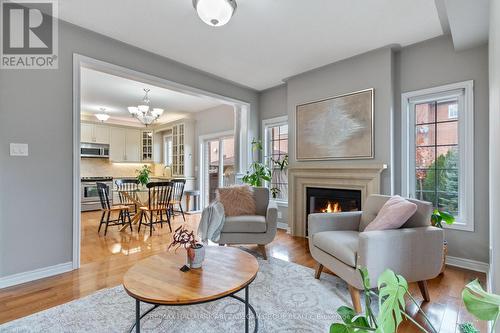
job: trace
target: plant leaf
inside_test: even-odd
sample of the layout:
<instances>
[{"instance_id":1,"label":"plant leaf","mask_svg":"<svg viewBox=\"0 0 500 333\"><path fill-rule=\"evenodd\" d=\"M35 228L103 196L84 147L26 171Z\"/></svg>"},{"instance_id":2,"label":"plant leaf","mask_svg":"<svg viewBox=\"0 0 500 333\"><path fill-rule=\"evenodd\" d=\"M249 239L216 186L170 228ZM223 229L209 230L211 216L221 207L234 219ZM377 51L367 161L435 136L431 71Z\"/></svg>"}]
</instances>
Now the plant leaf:
<instances>
[{"instance_id":1,"label":"plant leaf","mask_svg":"<svg viewBox=\"0 0 500 333\"><path fill-rule=\"evenodd\" d=\"M362 277L362 280L365 290L369 290L370 288L370 281L368 271L366 267L361 267L363 268L359 268L358 270L360 273Z\"/></svg>"},{"instance_id":2,"label":"plant leaf","mask_svg":"<svg viewBox=\"0 0 500 333\"><path fill-rule=\"evenodd\" d=\"M344 324L339 323L335 323L330 326L330 333L351 333L352 331L349 327Z\"/></svg>"},{"instance_id":3,"label":"plant leaf","mask_svg":"<svg viewBox=\"0 0 500 333\"><path fill-rule=\"evenodd\" d=\"M444 211L440 211L440 216L441 216L443 221L449 225L453 224L455 221L455 215L454 217L451 213Z\"/></svg>"},{"instance_id":4,"label":"plant leaf","mask_svg":"<svg viewBox=\"0 0 500 333\"><path fill-rule=\"evenodd\" d=\"M337 312L340 316L345 324L351 324L352 322L352 320L357 314L354 310L346 306L342 306L337 309Z\"/></svg>"},{"instance_id":5,"label":"plant leaf","mask_svg":"<svg viewBox=\"0 0 500 333\"><path fill-rule=\"evenodd\" d=\"M378 278L379 300L379 313L377 317L378 328L376 332L391 333L396 332L399 325L403 319L402 313L405 309L405 301L404 297L408 289L407 281L401 276L395 274L392 270L387 270Z\"/></svg>"},{"instance_id":6,"label":"plant leaf","mask_svg":"<svg viewBox=\"0 0 500 333\"><path fill-rule=\"evenodd\" d=\"M494 320L498 317L500 310L500 296L493 294L484 291L477 279L466 285L464 290L462 292L462 298L469 313L473 314L477 319L489 321Z\"/></svg>"}]
</instances>

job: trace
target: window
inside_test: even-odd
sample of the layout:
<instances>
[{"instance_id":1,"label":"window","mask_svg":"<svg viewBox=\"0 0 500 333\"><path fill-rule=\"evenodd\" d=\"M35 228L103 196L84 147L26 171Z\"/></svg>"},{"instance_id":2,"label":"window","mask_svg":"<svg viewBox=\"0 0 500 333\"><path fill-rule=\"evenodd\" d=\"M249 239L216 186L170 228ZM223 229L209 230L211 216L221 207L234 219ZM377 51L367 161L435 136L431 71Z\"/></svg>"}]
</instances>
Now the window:
<instances>
[{"instance_id":1,"label":"window","mask_svg":"<svg viewBox=\"0 0 500 333\"><path fill-rule=\"evenodd\" d=\"M275 162L277 161L282 162L288 155L288 125L286 116L263 121L264 135L264 142L265 146L264 148L265 160L273 170L273 174L272 181L268 184L270 188L277 188L276 201L287 202L288 200L288 179L287 170L282 170Z\"/></svg>"},{"instance_id":2,"label":"window","mask_svg":"<svg viewBox=\"0 0 500 333\"><path fill-rule=\"evenodd\" d=\"M472 81L435 88L403 94L403 195L431 202L435 208L447 211L455 215L457 221L452 227L459 229L473 231L473 160L473 85Z\"/></svg>"}]
</instances>

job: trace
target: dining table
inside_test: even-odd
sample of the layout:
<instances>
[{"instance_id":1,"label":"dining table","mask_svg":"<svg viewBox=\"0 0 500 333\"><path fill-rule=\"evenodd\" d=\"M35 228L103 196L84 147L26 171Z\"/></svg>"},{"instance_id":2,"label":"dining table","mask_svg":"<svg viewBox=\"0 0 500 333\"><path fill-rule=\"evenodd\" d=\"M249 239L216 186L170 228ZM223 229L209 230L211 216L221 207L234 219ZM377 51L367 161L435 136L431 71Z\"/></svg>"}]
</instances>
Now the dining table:
<instances>
[{"instance_id":1,"label":"dining table","mask_svg":"<svg viewBox=\"0 0 500 333\"><path fill-rule=\"evenodd\" d=\"M147 207L149 199L149 189L145 188L140 188L136 189L112 190L122 195L126 199L125 201L129 202L134 204L136 209L135 208L136 214L132 215L131 222L133 224L138 224L141 216L141 207ZM120 232L125 230L129 225L125 225L120 228ZM156 192L152 192L153 196Z\"/></svg>"}]
</instances>

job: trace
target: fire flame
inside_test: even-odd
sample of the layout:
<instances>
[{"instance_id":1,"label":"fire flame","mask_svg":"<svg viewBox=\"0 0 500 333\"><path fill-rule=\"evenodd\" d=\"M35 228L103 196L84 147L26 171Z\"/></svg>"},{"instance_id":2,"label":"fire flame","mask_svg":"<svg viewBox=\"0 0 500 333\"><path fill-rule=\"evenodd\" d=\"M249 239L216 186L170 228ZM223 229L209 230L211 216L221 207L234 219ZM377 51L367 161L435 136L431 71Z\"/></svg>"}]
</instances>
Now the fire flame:
<instances>
[{"instance_id":1,"label":"fire flame","mask_svg":"<svg viewBox=\"0 0 500 333\"><path fill-rule=\"evenodd\" d=\"M333 213L340 212L342 211L340 206L338 202L333 202L328 201L328 203L327 207L321 210L322 213Z\"/></svg>"}]
</instances>

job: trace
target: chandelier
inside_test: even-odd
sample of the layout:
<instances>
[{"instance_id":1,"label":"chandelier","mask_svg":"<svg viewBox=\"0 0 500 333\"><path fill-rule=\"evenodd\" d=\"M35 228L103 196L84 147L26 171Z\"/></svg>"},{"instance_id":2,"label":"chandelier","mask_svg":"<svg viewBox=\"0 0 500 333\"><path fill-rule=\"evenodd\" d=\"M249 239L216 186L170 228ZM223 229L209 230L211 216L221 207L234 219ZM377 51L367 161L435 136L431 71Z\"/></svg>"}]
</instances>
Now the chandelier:
<instances>
[{"instance_id":1,"label":"chandelier","mask_svg":"<svg viewBox=\"0 0 500 333\"><path fill-rule=\"evenodd\" d=\"M128 107L128 110L133 117L137 118L140 122L146 126L150 125L155 121L163 114L164 110L160 108L153 108L152 110L150 106L151 102L149 95L150 89L144 88L145 95L142 101L144 103L137 106L138 107L132 106Z\"/></svg>"},{"instance_id":2,"label":"chandelier","mask_svg":"<svg viewBox=\"0 0 500 333\"><path fill-rule=\"evenodd\" d=\"M103 122L107 121L110 117L106 112L106 109L104 108L100 108L101 113L95 114L95 116L99 121Z\"/></svg>"},{"instance_id":3,"label":"chandelier","mask_svg":"<svg viewBox=\"0 0 500 333\"><path fill-rule=\"evenodd\" d=\"M236 0L193 0L193 5L196 10L199 17L203 22L211 26L217 27L222 26L229 22L235 11L237 7Z\"/></svg>"}]
</instances>

